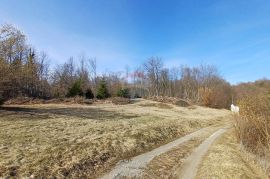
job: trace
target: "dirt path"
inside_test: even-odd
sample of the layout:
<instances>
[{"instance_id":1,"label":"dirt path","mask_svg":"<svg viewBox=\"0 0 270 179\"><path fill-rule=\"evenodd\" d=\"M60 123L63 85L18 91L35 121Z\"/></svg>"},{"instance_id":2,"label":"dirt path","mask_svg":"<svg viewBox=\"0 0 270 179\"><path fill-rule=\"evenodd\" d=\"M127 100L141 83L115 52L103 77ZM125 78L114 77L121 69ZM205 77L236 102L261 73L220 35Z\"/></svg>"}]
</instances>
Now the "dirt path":
<instances>
[{"instance_id":1,"label":"dirt path","mask_svg":"<svg viewBox=\"0 0 270 179\"><path fill-rule=\"evenodd\" d=\"M215 132L210 136L194 150L194 151L185 161L180 171L176 173L177 178L186 179L192 179L196 177L196 175L198 168L199 164L200 164L203 157L207 152L213 142L227 130L228 129L223 128L221 129L220 129Z\"/></svg>"},{"instance_id":2,"label":"dirt path","mask_svg":"<svg viewBox=\"0 0 270 179\"><path fill-rule=\"evenodd\" d=\"M209 129L209 127L206 127L178 139L165 145L159 147L149 152L140 155L130 159L131 160L125 161L120 161L115 167L112 171L102 177L104 179L108 179L126 177L139 177L141 176L144 169L149 162L155 157L160 155L185 142L190 140L191 139L200 135Z\"/></svg>"}]
</instances>

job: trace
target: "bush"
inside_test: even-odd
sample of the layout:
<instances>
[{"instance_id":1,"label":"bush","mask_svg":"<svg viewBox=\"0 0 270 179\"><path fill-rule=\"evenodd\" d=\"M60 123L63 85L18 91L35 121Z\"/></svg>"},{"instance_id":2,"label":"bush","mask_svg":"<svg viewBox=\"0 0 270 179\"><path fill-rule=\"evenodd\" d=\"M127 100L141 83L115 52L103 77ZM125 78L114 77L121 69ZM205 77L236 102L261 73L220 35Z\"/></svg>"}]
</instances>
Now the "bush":
<instances>
[{"instance_id":1,"label":"bush","mask_svg":"<svg viewBox=\"0 0 270 179\"><path fill-rule=\"evenodd\" d=\"M212 99L211 99L213 95L213 90L212 90L209 88L200 88L199 90L200 104L204 106L210 107L212 102Z\"/></svg>"},{"instance_id":2,"label":"bush","mask_svg":"<svg viewBox=\"0 0 270 179\"><path fill-rule=\"evenodd\" d=\"M99 85L98 91L97 92L97 96L95 96L99 99L104 99L109 97L110 96L108 92L105 80L102 80Z\"/></svg>"},{"instance_id":3,"label":"bush","mask_svg":"<svg viewBox=\"0 0 270 179\"><path fill-rule=\"evenodd\" d=\"M112 98L112 103L118 105L125 105L130 103L130 99L121 97L114 97L116 98Z\"/></svg>"},{"instance_id":4,"label":"bush","mask_svg":"<svg viewBox=\"0 0 270 179\"><path fill-rule=\"evenodd\" d=\"M178 106L185 107L191 106L192 105L191 101L186 100L174 97L158 96L160 97L155 96L157 97L152 97L148 98L148 99L159 102L164 103L174 104Z\"/></svg>"},{"instance_id":5,"label":"bush","mask_svg":"<svg viewBox=\"0 0 270 179\"><path fill-rule=\"evenodd\" d=\"M239 100L240 116L235 116L236 122L236 126L235 124L236 132L237 136L241 143L250 151L261 156L268 157L266 158L270 159L270 106L269 99L264 95L254 95L245 97Z\"/></svg>"},{"instance_id":6,"label":"bush","mask_svg":"<svg viewBox=\"0 0 270 179\"><path fill-rule=\"evenodd\" d=\"M81 80L77 80L69 90L67 96L68 97L83 96L83 92L81 86Z\"/></svg>"},{"instance_id":7,"label":"bush","mask_svg":"<svg viewBox=\"0 0 270 179\"><path fill-rule=\"evenodd\" d=\"M95 102L91 99L85 99L84 98L83 103L89 105L94 103Z\"/></svg>"},{"instance_id":8,"label":"bush","mask_svg":"<svg viewBox=\"0 0 270 179\"><path fill-rule=\"evenodd\" d=\"M85 95L86 99L93 99L94 97L94 95L91 89L90 88L86 90Z\"/></svg>"},{"instance_id":9,"label":"bush","mask_svg":"<svg viewBox=\"0 0 270 179\"><path fill-rule=\"evenodd\" d=\"M0 95L0 105L3 105L4 104L4 100Z\"/></svg>"},{"instance_id":10,"label":"bush","mask_svg":"<svg viewBox=\"0 0 270 179\"><path fill-rule=\"evenodd\" d=\"M122 89L118 90L117 95L118 97L129 98L130 98L130 96L129 89L127 88Z\"/></svg>"},{"instance_id":11,"label":"bush","mask_svg":"<svg viewBox=\"0 0 270 179\"><path fill-rule=\"evenodd\" d=\"M228 83L222 82L219 84L214 85L216 86L210 87L205 87L199 88L198 93L199 91L199 103L204 106L215 108L225 108L229 109L231 102L232 91L230 86Z\"/></svg>"},{"instance_id":12,"label":"bush","mask_svg":"<svg viewBox=\"0 0 270 179\"><path fill-rule=\"evenodd\" d=\"M178 106L184 107L188 107L191 106L190 102L187 101L182 99L180 99L176 100L173 104L174 104Z\"/></svg>"},{"instance_id":13,"label":"bush","mask_svg":"<svg viewBox=\"0 0 270 179\"><path fill-rule=\"evenodd\" d=\"M134 98L141 98L141 96L137 93L135 93Z\"/></svg>"}]
</instances>

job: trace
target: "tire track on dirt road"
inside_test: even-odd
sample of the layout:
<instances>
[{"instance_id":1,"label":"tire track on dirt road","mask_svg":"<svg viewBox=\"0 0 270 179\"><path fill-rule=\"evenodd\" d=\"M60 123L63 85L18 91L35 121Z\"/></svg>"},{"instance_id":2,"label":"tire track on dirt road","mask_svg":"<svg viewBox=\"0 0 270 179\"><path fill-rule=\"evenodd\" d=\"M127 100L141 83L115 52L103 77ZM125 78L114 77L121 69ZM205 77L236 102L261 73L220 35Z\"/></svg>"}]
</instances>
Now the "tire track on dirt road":
<instances>
[{"instance_id":1,"label":"tire track on dirt road","mask_svg":"<svg viewBox=\"0 0 270 179\"><path fill-rule=\"evenodd\" d=\"M212 127L206 127L182 137L176 140L164 145L157 148L149 152L145 153L142 154L132 158L129 160L120 161L110 172L101 177L103 179L110 179L114 178L115 179L123 177L141 177L142 174L148 163L157 156L158 156L166 152L179 145L192 139L192 138L200 136L204 132L210 129Z\"/></svg>"},{"instance_id":2,"label":"tire track on dirt road","mask_svg":"<svg viewBox=\"0 0 270 179\"><path fill-rule=\"evenodd\" d=\"M203 158L203 157L207 152L215 140L219 137L225 132L228 130L225 128L221 128L215 132L200 144L186 159L183 164L180 170L175 173L175 178L184 179L194 179L196 176L198 168Z\"/></svg>"}]
</instances>

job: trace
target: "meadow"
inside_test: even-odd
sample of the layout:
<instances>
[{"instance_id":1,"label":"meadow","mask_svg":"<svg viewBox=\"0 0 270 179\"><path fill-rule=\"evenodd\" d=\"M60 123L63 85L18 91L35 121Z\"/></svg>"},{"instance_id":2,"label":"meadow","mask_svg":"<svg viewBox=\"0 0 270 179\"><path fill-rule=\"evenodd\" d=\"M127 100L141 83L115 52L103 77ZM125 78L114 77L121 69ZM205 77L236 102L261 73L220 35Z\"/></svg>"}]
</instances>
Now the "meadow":
<instances>
[{"instance_id":1,"label":"meadow","mask_svg":"<svg viewBox=\"0 0 270 179\"><path fill-rule=\"evenodd\" d=\"M230 113L228 110L213 109L197 106L183 107L141 99L139 100L133 100L131 104L125 105L117 105L110 103L99 103L91 105L69 104L45 104L23 105L5 105L0 108L0 177L12 176L21 177L83 177L90 176L94 178L99 176L110 169L120 160L129 158L157 147L201 128L208 126L218 126L228 122Z\"/></svg>"}]
</instances>

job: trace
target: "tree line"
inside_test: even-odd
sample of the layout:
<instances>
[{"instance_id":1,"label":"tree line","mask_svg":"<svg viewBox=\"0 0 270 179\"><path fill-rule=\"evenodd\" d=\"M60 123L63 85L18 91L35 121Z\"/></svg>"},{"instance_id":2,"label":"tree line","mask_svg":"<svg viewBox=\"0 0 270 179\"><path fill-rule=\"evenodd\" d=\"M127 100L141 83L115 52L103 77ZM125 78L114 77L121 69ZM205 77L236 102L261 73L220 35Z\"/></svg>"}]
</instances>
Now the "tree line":
<instances>
[{"instance_id":1,"label":"tree line","mask_svg":"<svg viewBox=\"0 0 270 179\"><path fill-rule=\"evenodd\" d=\"M231 102L232 90L231 86L226 80L222 78L215 66L209 65L201 65L196 67L182 66L170 68L165 68L162 59L158 57L151 57L144 62L141 66L131 72L127 67L126 72L112 72L101 75L97 73L97 60L94 58L89 58L82 54L78 59L70 58L63 64L59 65L55 68L51 70L46 53L38 53L34 48L27 44L26 37L20 30L9 24L4 24L0 30L0 98L3 99L15 98L20 96L27 97L50 99L51 98L60 98L78 96L83 96L87 98L98 98L103 99L111 96L134 97L142 97L165 96L181 98L196 104L200 104L211 107L216 107L221 108L228 107Z\"/></svg>"}]
</instances>

